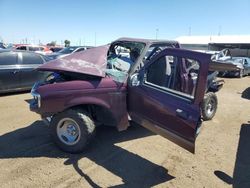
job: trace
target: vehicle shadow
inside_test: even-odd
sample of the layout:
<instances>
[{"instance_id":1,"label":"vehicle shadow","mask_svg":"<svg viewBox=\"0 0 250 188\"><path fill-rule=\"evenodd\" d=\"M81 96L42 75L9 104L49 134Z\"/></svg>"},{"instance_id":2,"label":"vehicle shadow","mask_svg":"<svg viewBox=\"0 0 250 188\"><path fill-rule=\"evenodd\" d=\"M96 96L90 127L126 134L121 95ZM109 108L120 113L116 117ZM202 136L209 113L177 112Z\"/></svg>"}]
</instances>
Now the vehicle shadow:
<instances>
[{"instance_id":1,"label":"vehicle shadow","mask_svg":"<svg viewBox=\"0 0 250 188\"><path fill-rule=\"evenodd\" d=\"M240 133L240 137L238 147L235 164L233 175L233 177L231 177L225 173L221 171L218 170L214 172L215 175L222 180L228 184L232 184L234 188L245 188L250 187L250 124L242 124L241 127Z\"/></svg>"},{"instance_id":2,"label":"vehicle shadow","mask_svg":"<svg viewBox=\"0 0 250 188\"><path fill-rule=\"evenodd\" d=\"M31 90L29 89L22 91L9 92L5 93L0 93L0 97L11 96L15 95L19 95L23 94L30 93Z\"/></svg>"},{"instance_id":3,"label":"vehicle shadow","mask_svg":"<svg viewBox=\"0 0 250 188\"><path fill-rule=\"evenodd\" d=\"M237 77L236 76L224 75L218 75L217 77L221 78L234 79L241 79Z\"/></svg>"},{"instance_id":4,"label":"vehicle shadow","mask_svg":"<svg viewBox=\"0 0 250 188\"><path fill-rule=\"evenodd\" d=\"M250 100L250 87L247 88L243 91L241 96L242 98Z\"/></svg>"},{"instance_id":5,"label":"vehicle shadow","mask_svg":"<svg viewBox=\"0 0 250 188\"><path fill-rule=\"evenodd\" d=\"M0 136L0 159L19 158L33 158L38 157L61 158L65 159L64 165L72 165L79 175L85 179L92 187L101 187L94 182L88 174L89 170L86 172L78 166L79 159L87 158L111 172L123 180L124 184L115 186L116 187L150 187L170 180L174 178L173 176L169 175L167 169L135 154L125 149L117 146L118 143L150 136L152 135L152 133L137 125L131 126L127 131L119 132L116 129L108 127L99 127L97 130L96 136L89 148L83 154L71 154L65 153L58 149L51 140L51 138L48 132L48 127L44 125L42 121L37 121L30 125L30 126L13 131Z\"/></svg>"}]
</instances>

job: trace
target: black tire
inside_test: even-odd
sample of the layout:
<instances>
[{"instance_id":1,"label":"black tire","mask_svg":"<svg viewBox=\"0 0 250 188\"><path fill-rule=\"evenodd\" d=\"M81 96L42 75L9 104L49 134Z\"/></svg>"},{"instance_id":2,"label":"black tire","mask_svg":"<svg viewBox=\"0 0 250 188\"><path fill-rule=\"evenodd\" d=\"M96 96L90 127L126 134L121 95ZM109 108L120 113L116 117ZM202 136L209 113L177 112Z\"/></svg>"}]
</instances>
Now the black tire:
<instances>
[{"instance_id":1,"label":"black tire","mask_svg":"<svg viewBox=\"0 0 250 188\"><path fill-rule=\"evenodd\" d=\"M92 139L95 132L95 126L94 122L89 115L85 112L80 110L74 109L70 109L68 110L55 115L52 119L50 126L52 135L54 141L59 147L61 149L66 152L73 153L79 153L83 151L89 143L91 139Z\"/></svg>"},{"instance_id":2,"label":"black tire","mask_svg":"<svg viewBox=\"0 0 250 188\"><path fill-rule=\"evenodd\" d=\"M204 121L211 120L214 116L216 112L217 108L218 101L217 98L216 94L212 92L208 92L210 93L206 93L203 100L201 105L201 109L202 117Z\"/></svg>"}]
</instances>

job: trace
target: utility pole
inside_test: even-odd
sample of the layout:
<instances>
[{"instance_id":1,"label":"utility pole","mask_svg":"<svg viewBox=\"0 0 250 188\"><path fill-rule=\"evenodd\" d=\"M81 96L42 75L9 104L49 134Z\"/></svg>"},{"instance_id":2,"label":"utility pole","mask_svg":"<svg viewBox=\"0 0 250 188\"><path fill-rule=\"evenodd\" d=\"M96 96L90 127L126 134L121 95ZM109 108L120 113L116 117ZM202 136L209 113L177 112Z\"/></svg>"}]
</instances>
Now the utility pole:
<instances>
[{"instance_id":1,"label":"utility pole","mask_svg":"<svg viewBox=\"0 0 250 188\"><path fill-rule=\"evenodd\" d=\"M156 32L156 41L158 39L158 35L159 29L157 27Z\"/></svg>"},{"instance_id":2,"label":"utility pole","mask_svg":"<svg viewBox=\"0 0 250 188\"><path fill-rule=\"evenodd\" d=\"M189 26L189 30L188 35L191 36L191 26Z\"/></svg>"},{"instance_id":3,"label":"utility pole","mask_svg":"<svg viewBox=\"0 0 250 188\"><path fill-rule=\"evenodd\" d=\"M221 35L221 25L219 25L218 37L219 36Z\"/></svg>"},{"instance_id":4,"label":"utility pole","mask_svg":"<svg viewBox=\"0 0 250 188\"><path fill-rule=\"evenodd\" d=\"M95 47L96 45L96 31L95 33Z\"/></svg>"}]
</instances>

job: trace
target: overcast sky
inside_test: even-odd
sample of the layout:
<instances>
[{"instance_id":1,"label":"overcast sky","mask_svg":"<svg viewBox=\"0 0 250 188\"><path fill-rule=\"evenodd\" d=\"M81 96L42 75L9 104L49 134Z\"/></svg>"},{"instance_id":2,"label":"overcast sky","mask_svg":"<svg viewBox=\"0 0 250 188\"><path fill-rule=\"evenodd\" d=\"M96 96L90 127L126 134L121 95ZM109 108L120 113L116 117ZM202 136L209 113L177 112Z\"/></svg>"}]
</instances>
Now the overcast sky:
<instances>
[{"instance_id":1,"label":"overcast sky","mask_svg":"<svg viewBox=\"0 0 250 188\"><path fill-rule=\"evenodd\" d=\"M174 39L177 37L185 35L218 35L219 32L222 35L239 35L250 34L250 0L172 0L128 0L124 1L114 0L56 0L0 0L0 40L4 40L4 42L18 43L26 40L36 43L41 42L45 44L55 40L59 44L66 39L70 40L72 44L79 45L98 45L108 43L122 36L130 37L168 39Z\"/></svg>"}]
</instances>

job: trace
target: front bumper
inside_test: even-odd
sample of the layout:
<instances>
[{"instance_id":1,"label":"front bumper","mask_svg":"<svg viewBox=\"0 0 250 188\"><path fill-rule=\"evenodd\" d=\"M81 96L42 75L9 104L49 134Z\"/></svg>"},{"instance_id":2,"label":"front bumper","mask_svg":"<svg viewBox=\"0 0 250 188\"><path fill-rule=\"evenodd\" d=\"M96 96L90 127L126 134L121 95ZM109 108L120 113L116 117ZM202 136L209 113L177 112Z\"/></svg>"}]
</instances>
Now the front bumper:
<instances>
[{"instance_id":1,"label":"front bumper","mask_svg":"<svg viewBox=\"0 0 250 188\"><path fill-rule=\"evenodd\" d=\"M224 76L232 77L236 77L240 76L240 70L235 70L237 71L226 71L224 74Z\"/></svg>"},{"instance_id":2,"label":"front bumper","mask_svg":"<svg viewBox=\"0 0 250 188\"><path fill-rule=\"evenodd\" d=\"M29 104L30 108L31 111L39 113L38 112L41 106L41 97L39 93L37 93L37 89L40 85L40 83L35 83L31 90L31 94L33 98L30 102Z\"/></svg>"},{"instance_id":3,"label":"front bumper","mask_svg":"<svg viewBox=\"0 0 250 188\"><path fill-rule=\"evenodd\" d=\"M29 105L30 111L38 113L39 111L38 103L37 102L35 99L32 99L29 103Z\"/></svg>"},{"instance_id":4,"label":"front bumper","mask_svg":"<svg viewBox=\"0 0 250 188\"><path fill-rule=\"evenodd\" d=\"M30 111L40 114L41 118L45 124L45 125L49 126L52 118L52 116L45 116L41 114L40 113L37 101L34 99L32 99L29 103L29 105Z\"/></svg>"}]
</instances>

